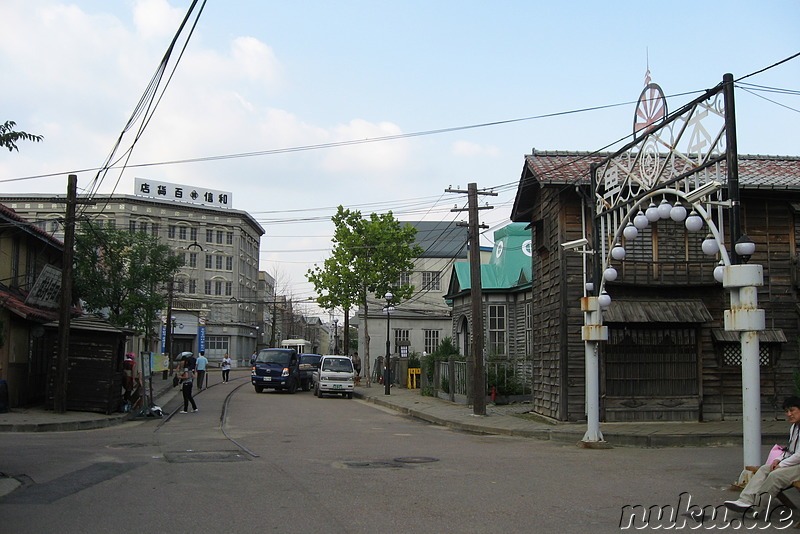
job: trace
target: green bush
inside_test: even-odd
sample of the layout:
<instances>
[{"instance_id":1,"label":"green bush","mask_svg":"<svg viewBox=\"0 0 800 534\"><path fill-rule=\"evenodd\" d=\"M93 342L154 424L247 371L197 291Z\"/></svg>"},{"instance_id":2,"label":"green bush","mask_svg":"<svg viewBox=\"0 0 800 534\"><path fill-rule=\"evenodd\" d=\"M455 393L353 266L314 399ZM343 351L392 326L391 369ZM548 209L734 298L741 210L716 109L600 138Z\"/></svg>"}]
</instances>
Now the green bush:
<instances>
[{"instance_id":1,"label":"green bush","mask_svg":"<svg viewBox=\"0 0 800 534\"><path fill-rule=\"evenodd\" d=\"M449 379L446 377L442 377L441 382L441 391L445 393L449 393Z\"/></svg>"},{"instance_id":2,"label":"green bush","mask_svg":"<svg viewBox=\"0 0 800 534\"><path fill-rule=\"evenodd\" d=\"M411 368L421 368L420 354L416 352L412 352L408 357L408 367Z\"/></svg>"},{"instance_id":3,"label":"green bush","mask_svg":"<svg viewBox=\"0 0 800 534\"><path fill-rule=\"evenodd\" d=\"M491 393L493 387L497 389L497 394L503 396L520 395L525 393L523 383L518 380L517 377L510 373L504 373L504 367L490 364L488 367L486 380L487 386L487 395Z\"/></svg>"}]
</instances>

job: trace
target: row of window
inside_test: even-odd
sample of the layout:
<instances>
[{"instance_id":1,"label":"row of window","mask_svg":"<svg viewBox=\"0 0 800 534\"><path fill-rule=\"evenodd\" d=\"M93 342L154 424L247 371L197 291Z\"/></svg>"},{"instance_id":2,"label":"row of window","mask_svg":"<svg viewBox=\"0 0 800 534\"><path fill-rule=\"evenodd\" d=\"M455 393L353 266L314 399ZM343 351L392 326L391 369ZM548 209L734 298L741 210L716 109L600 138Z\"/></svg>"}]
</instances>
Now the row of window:
<instances>
[{"instance_id":1,"label":"row of window","mask_svg":"<svg viewBox=\"0 0 800 534\"><path fill-rule=\"evenodd\" d=\"M233 292L232 291L233 282L221 280L204 280L204 295L228 296L232 296ZM198 294L198 281L195 279L182 279L177 282L176 290L179 292L189 294Z\"/></svg>"},{"instance_id":2,"label":"row of window","mask_svg":"<svg viewBox=\"0 0 800 534\"><path fill-rule=\"evenodd\" d=\"M440 340L440 333L438 330L426 329L424 331L424 349L425 353L429 354L433 352L438 348ZM400 353L400 345L408 345L410 337L410 329L394 329L394 337L395 353Z\"/></svg>"},{"instance_id":3,"label":"row of window","mask_svg":"<svg viewBox=\"0 0 800 534\"><path fill-rule=\"evenodd\" d=\"M208 270L217 269L215 270L233 271L233 256L217 254L205 254L205 268ZM171 256L177 256L182 257L185 266L191 268L196 268L198 265L198 253L190 252L176 252L171 250L167 253Z\"/></svg>"},{"instance_id":4,"label":"row of window","mask_svg":"<svg viewBox=\"0 0 800 534\"><path fill-rule=\"evenodd\" d=\"M422 283L421 290L437 291L441 291L441 273L438 271L421 271L422 279ZM400 275L399 284L401 286L406 286L411 285L411 273L403 273Z\"/></svg>"}]
</instances>

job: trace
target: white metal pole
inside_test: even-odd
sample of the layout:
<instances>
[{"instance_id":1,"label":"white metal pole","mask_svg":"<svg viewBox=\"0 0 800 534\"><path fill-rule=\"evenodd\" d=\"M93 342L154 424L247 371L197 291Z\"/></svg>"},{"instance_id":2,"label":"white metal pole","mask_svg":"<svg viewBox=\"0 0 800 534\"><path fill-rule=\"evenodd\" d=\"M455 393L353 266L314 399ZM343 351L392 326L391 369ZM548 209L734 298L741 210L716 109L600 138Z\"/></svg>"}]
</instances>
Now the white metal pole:
<instances>
[{"instance_id":1,"label":"white metal pole","mask_svg":"<svg viewBox=\"0 0 800 534\"><path fill-rule=\"evenodd\" d=\"M585 320L585 325L581 333L585 344L585 390L587 421L587 430L581 442L582 446L589 448L607 445L600 430L599 403L599 377L598 342L608 340L608 328L602 325L601 313L598 296L590 296L581 298L581 305Z\"/></svg>"}]
</instances>

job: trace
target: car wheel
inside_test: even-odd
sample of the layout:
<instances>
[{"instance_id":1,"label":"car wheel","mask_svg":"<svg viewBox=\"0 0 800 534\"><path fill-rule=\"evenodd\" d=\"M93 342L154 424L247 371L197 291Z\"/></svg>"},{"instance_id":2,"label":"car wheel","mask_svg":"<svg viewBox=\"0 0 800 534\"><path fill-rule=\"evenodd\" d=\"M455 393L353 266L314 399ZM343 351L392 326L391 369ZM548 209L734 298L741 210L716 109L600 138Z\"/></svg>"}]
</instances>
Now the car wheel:
<instances>
[{"instance_id":1,"label":"car wheel","mask_svg":"<svg viewBox=\"0 0 800 534\"><path fill-rule=\"evenodd\" d=\"M348 399L352 399L353 398L353 394L354 393L350 392L346 394L346 396Z\"/></svg>"},{"instance_id":2,"label":"car wheel","mask_svg":"<svg viewBox=\"0 0 800 534\"><path fill-rule=\"evenodd\" d=\"M297 391L298 385L297 381L295 380L291 380L287 386L287 390L289 394L293 394Z\"/></svg>"},{"instance_id":3,"label":"car wheel","mask_svg":"<svg viewBox=\"0 0 800 534\"><path fill-rule=\"evenodd\" d=\"M262 393L264 389L263 386L254 386L256 393Z\"/></svg>"},{"instance_id":4,"label":"car wheel","mask_svg":"<svg viewBox=\"0 0 800 534\"><path fill-rule=\"evenodd\" d=\"M309 380L304 380L302 383L302 390L305 391L309 391L311 388L311 381Z\"/></svg>"},{"instance_id":5,"label":"car wheel","mask_svg":"<svg viewBox=\"0 0 800 534\"><path fill-rule=\"evenodd\" d=\"M317 397L321 398L322 396L322 394L319 388L319 386L317 383L314 388L314 395Z\"/></svg>"}]
</instances>

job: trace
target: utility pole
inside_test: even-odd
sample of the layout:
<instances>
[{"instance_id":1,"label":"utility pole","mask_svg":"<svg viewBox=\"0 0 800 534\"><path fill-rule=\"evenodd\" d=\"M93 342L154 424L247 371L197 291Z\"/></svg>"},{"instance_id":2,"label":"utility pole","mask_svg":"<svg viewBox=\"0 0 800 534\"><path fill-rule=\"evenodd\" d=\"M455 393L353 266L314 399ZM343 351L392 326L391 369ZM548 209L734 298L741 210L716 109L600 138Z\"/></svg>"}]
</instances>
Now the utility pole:
<instances>
[{"instance_id":1,"label":"utility pole","mask_svg":"<svg viewBox=\"0 0 800 534\"><path fill-rule=\"evenodd\" d=\"M484 352L484 324L482 298L481 269L479 235L479 229L488 227L479 223L478 218L478 210L493 209L489 206L478 207L478 194L484 195L497 196L495 192L477 191L477 183L469 183L466 191L460 190L446 189L445 192L468 194L468 209L455 208L450 211L468 211L468 217L470 261L470 275L471 283L470 292L472 323L472 339L468 370L472 369L471 394L474 415L486 415L486 390Z\"/></svg>"},{"instance_id":2,"label":"utility pole","mask_svg":"<svg viewBox=\"0 0 800 534\"><path fill-rule=\"evenodd\" d=\"M59 320L58 347L54 393L54 413L66 413L68 376L68 364L72 299L72 286L77 195L77 175L68 175L68 184L66 206L65 228Z\"/></svg>"}]
</instances>

